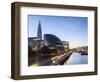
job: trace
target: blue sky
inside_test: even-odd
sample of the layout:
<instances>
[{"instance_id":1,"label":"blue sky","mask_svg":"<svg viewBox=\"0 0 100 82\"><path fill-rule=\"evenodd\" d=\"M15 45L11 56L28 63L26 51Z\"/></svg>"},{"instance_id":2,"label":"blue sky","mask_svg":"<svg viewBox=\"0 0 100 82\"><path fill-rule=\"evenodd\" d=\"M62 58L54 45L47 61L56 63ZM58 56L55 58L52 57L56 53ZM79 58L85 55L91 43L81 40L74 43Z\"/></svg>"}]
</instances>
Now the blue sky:
<instances>
[{"instance_id":1,"label":"blue sky","mask_svg":"<svg viewBox=\"0 0 100 82\"><path fill-rule=\"evenodd\" d=\"M71 48L77 47L80 46L86 46L88 43L88 18L86 17L71 17L67 16L69 17L65 16L41 16L33 15L29 15L28 18L28 37L35 37L37 36L37 32L38 26L39 21L41 21L42 33L42 35L47 34L53 34L57 36L63 41L69 41L70 47Z\"/></svg>"}]
</instances>

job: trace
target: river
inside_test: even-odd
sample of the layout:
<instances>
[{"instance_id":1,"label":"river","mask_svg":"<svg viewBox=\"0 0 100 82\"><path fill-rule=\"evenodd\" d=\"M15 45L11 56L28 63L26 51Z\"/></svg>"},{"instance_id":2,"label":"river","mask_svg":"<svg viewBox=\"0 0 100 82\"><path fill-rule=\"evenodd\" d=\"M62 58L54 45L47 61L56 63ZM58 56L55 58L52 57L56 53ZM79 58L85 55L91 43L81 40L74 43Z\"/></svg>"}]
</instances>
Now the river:
<instances>
[{"instance_id":1,"label":"river","mask_svg":"<svg viewBox=\"0 0 100 82\"><path fill-rule=\"evenodd\" d=\"M64 65L73 64L88 64L88 55L81 55L81 53L75 52L73 52L69 59L64 63Z\"/></svg>"}]
</instances>

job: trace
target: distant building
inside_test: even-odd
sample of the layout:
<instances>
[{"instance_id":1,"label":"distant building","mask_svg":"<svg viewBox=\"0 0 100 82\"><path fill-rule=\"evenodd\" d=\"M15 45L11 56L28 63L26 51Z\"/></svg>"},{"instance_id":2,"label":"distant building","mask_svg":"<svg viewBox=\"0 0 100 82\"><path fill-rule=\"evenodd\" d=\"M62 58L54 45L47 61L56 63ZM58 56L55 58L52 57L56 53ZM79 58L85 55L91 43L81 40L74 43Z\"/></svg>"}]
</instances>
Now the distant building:
<instances>
[{"instance_id":1,"label":"distant building","mask_svg":"<svg viewBox=\"0 0 100 82\"><path fill-rule=\"evenodd\" d=\"M28 45L32 48L37 48L35 39L37 39L37 37L29 37L28 40Z\"/></svg>"},{"instance_id":2,"label":"distant building","mask_svg":"<svg viewBox=\"0 0 100 82\"><path fill-rule=\"evenodd\" d=\"M28 39L28 43L30 47L34 50L39 49L44 46L44 40L42 40L42 35L41 22L39 21L37 33L37 37L29 37Z\"/></svg>"},{"instance_id":3,"label":"distant building","mask_svg":"<svg viewBox=\"0 0 100 82\"><path fill-rule=\"evenodd\" d=\"M67 41L62 41L66 51L69 50L69 42Z\"/></svg>"},{"instance_id":4,"label":"distant building","mask_svg":"<svg viewBox=\"0 0 100 82\"><path fill-rule=\"evenodd\" d=\"M39 21L37 33L37 37L41 39L39 40L42 40L42 33L41 22Z\"/></svg>"}]
</instances>

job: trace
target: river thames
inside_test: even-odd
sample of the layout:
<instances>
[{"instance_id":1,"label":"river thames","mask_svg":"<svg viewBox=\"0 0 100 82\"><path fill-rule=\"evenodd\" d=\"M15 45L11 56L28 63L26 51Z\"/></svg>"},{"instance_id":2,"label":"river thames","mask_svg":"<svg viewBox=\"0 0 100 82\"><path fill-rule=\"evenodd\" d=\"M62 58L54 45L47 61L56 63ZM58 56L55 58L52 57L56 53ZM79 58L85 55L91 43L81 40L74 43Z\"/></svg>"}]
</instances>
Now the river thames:
<instances>
[{"instance_id":1,"label":"river thames","mask_svg":"<svg viewBox=\"0 0 100 82\"><path fill-rule=\"evenodd\" d=\"M75 52L73 52L69 59L63 64L65 65L67 65L70 64L68 65L73 64L88 64L88 55L81 55L81 53Z\"/></svg>"}]
</instances>

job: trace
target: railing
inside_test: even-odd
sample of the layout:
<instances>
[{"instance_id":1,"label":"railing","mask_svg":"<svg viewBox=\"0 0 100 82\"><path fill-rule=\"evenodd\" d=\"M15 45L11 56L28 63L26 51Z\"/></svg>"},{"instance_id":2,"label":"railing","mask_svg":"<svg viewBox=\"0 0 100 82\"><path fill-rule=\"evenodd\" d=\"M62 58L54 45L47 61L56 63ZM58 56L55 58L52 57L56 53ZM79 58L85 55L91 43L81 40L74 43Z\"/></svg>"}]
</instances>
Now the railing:
<instances>
[{"instance_id":1,"label":"railing","mask_svg":"<svg viewBox=\"0 0 100 82\"><path fill-rule=\"evenodd\" d=\"M66 52L62 55L57 56L53 58L52 57L53 65L63 65L66 60L68 60L68 59L73 52L74 51L68 51L70 52Z\"/></svg>"}]
</instances>

